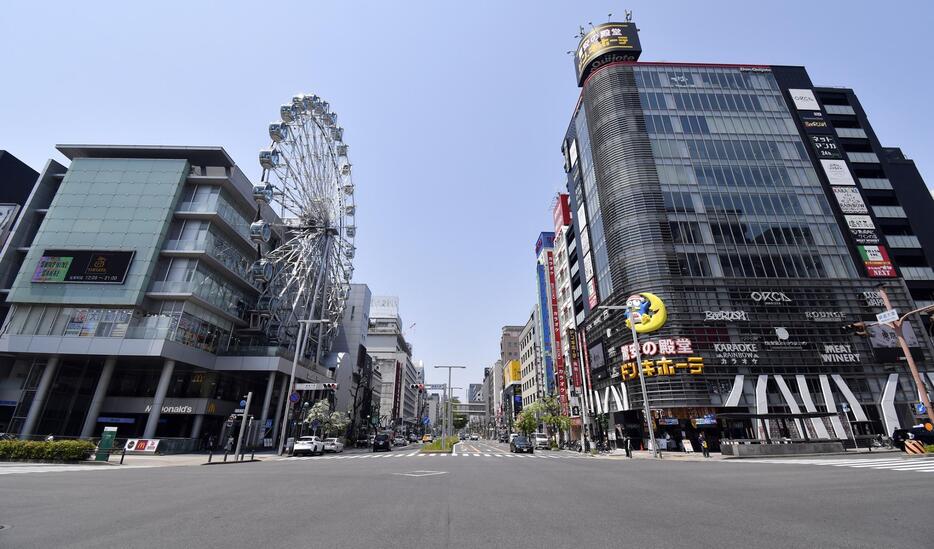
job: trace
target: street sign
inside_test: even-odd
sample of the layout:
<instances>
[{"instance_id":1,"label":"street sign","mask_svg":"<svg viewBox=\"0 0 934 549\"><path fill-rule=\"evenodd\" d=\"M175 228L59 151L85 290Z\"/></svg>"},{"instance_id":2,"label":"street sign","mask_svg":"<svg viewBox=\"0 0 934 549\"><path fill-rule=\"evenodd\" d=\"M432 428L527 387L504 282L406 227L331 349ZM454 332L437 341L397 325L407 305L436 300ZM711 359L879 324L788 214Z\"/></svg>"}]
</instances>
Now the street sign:
<instances>
[{"instance_id":1,"label":"street sign","mask_svg":"<svg viewBox=\"0 0 934 549\"><path fill-rule=\"evenodd\" d=\"M916 406L916 410L917 414L925 414L927 411L925 405L922 403L917 403Z\"/></svg>"},{"instance_id":2,"label":"street sign","mask_svg":"<svg viewBox=\"0 0 934 549\"><path fill-rule=\"evenodd\" d=\"M293 392L289 397L290 402L294 403L298 402L300 398L298 394L298 393Z\"/></svg>"},{"instance_id":3,"label":"street sign","mask_svg":"<svg viewBox=\"0 0 934 549\"><path fill-rule=\"evenodd\" d=\"M238 408L234 410L234 414L241 414L245 412L245 408Z\"/></svg>"},{"instance_id":4,"label":"street sign","mask_svg":"<svg viewBox=\"0 0 934 549\"><path fill-rule=\"evenodd\" d=\"M897 311L893 309L890 309L876 315L876 318L879 323L890 323L896 321L899 317Z\"/></svg>"},{"instance_id":5,"label":"street sign","mask_svg":"<svg viewBox=\"0 0 934 549\"><path fill-rule=\"evenodd\" d=\"M446 384L425 384L425 389L430 390L442 390L446 389Z\"/></svg>"},{"instance_id":6,"label":"street sign","mask_svg":"<svg viewBox=\"0 0 934 549\"><path fill-rule=\"evenodd\" d=\"M430 418L428 417L424 417L422 421L424 425L429 425L430 423Z\"/></svg>"},{"instance_id":7,"label":"street sign","mask_svg":"<svg viewBox=\"0 0 934 549\"><path fill-rule=\"evenodd\" d=\"M841 403L841 408L844 413L846 413L850 412L850 408L848 404L849 403Z\"/></svg>"},{"instance_id":8,"label":"street sign","mask_svg":"<svg viewBox=\"0 0 934 549\"><path fill-rule=\"evenodd\" d=\"M245 408L246 406L246 400L244 399L245 400L241 400L239 404L241 408Z\"/></svg>"}]
</instances>

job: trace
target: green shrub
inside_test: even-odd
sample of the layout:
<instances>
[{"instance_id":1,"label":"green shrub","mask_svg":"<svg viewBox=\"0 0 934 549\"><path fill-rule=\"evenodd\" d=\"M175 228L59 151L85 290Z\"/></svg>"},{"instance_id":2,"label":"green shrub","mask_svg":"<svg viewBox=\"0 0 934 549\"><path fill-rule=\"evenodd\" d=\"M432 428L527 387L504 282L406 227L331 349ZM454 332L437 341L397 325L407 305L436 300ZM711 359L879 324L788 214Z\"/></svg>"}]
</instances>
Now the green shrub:
<instances>
[{"instance_id":1,"label":"green shrub","mask_svg":"<svg viewBox=\"0 0 934 549\"><path fill-rule=\"evenodd\" d=\"M925 448L926 453L934 453L934 445L926 445Z\"/></svg>"},{"instance_id":2,"label":"green shrub","mask_svg":"<svg viewBox=\"0 0 934 549\"><path fill-rule=\"evenodd\" d=\"M95 451L96 445L90 441L74 440L46 441L4 440L0 442L0 460L6 460L15 461L19 460L66 461L79 461L88 459Z\"/></svg>"}]
</instances>

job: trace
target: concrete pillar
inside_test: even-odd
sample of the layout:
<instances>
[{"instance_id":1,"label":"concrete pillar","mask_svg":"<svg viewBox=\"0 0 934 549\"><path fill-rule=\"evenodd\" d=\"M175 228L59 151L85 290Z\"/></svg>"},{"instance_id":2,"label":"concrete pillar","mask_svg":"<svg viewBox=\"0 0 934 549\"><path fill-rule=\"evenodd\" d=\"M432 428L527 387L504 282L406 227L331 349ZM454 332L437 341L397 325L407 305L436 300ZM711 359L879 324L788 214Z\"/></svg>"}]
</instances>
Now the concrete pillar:
<instances>
[{"instance_id":1,"label":"concrete pillar","mask_svg":"<svg viewBox=\"0 0 934 549\"><path fill-rule=\"evenodd\" d=\"M280 398L278 402L275 414L273 418L273 431L271 439L278 440L281 420L283 413L283 408L285 404L286 394L287 390L288 378L282 375L282 382L280 385ZM272 375L276 375L275 371Z\"/></svg>"},{"instance_id":2,"label":"concrete pillar","mask_svg":"<svg viewBox=\"0 0 934 549\"><path fill-rule=\"evenodd\" d=\"M195 439L200 439L201 433L204 416L203 414L199 414L194 416L193 424L191 429L190 438Z\"/></svg>"},{"instance_id":3,"label":"concrete pillar","mask_svg":"<svg viewBox=\"0 0 934 549\"><path fill-rule=\"evenodd\" d=\"M33 434L33 431L38 423L41 414L59 364L60 357L56 355L48 357L46 365L36 391L21 432L20 437L24 439Z\"/></svg>"},{"instance_id":4,"label":"concrete pillar","mask_svg":"<svg viewBox=\"0 0 934 549\"><path fill-rule=\"evenodd\" d=\"M275 386L275 372L270 372L264 397L260 415L259 423L255 431L261 437L265 432L265 425L268 418L268 412ZM255 445L256 439L253 440Z\"/></svg>"},{"instance_id":5,"label":"concrete pillar","mask_svg":"<svg viewBox=\"0 0 934 549\"><path fill-rule=\"evenodd\" d=\"M164 363L153 401L142 438L149 439L155 437L165 397L169 387L172 377L174 371L175 361L171 359L166 359Z\"/></svg>"},{"instance_id":6,"label":"concrete pillar","mask_svg":"<svg viewBox=\"0 0 934 549\"><path fill-rule=\"evenodd\" d=\"M97 418L98 417L109 386L110 380L117 361L116 357L107 357L105 361L93 396L88 411L80 436L82 438L87 438L92 436Z\"/></svg>"}]
</instances>

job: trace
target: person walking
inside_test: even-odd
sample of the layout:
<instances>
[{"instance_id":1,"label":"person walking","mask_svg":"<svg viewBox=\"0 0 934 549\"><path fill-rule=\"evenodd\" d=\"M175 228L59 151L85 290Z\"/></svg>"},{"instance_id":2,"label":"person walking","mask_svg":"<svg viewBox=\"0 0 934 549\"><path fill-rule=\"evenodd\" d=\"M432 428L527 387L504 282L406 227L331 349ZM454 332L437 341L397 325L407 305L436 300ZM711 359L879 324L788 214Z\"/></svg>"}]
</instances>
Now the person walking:
<instances>
[{"instance_id":1,"label":"person walking","mask_svg":"<svg viewBox=\"0 0 934 549\"><path fill-rule=\"evenodd\" d=\"M627 458L632 458L632 444L630 436L627 433L623 435L623 442L626 455Z\"/></svg>"},{"instance_id":2,"label":"person walking","mask_svg":"<svg viewBox=\"0 0 934 549\"><path fill-rule=\"evenodd\" d=\"M709 458L709 445L706 436L702 431L698 437L700 445L702 449L703 454L705 458Z\"/></svg>"}]
</instances>

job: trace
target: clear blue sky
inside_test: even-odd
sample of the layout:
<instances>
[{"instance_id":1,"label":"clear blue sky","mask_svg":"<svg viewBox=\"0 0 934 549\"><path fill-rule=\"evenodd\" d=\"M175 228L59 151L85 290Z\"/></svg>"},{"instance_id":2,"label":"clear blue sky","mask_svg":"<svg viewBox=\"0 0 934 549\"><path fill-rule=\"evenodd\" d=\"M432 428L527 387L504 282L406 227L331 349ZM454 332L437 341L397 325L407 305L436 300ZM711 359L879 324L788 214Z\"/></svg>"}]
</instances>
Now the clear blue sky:
<instances>
[{"instance_id":1,"label":"clear blue sky","mask_svg":"<svg viewBox=\"0 0 934 549\"><path fill-rule=\"evenodd\" d=\"M355 282L367 282L375 294L398 294L405 324L418 323L409 333L417 359L425 360L429 381L440 381L433 364L465 364L470 369L455 374L455 386L481 381L483 368L497 359L500 326L524 321L535 299L533 246L538 233L552 226L549 203L564 181L559 145L578 95L570 56L578 26L632 8L647 60L806 65L816 84L854 87L884 145L900 146L917 163L929 183L934 183L931 29L934 2L719 2L505 2L501 0L461 2L137 2L11 3L4 6L0 27L4 79L0 94L0 145L39 170L58 143L222 145L252 178L259 176L256 152L267 144L266 126L294 93L314 92L330 100L344 128L355 170L359 232Z\"/></svg>"}]
</instances>

